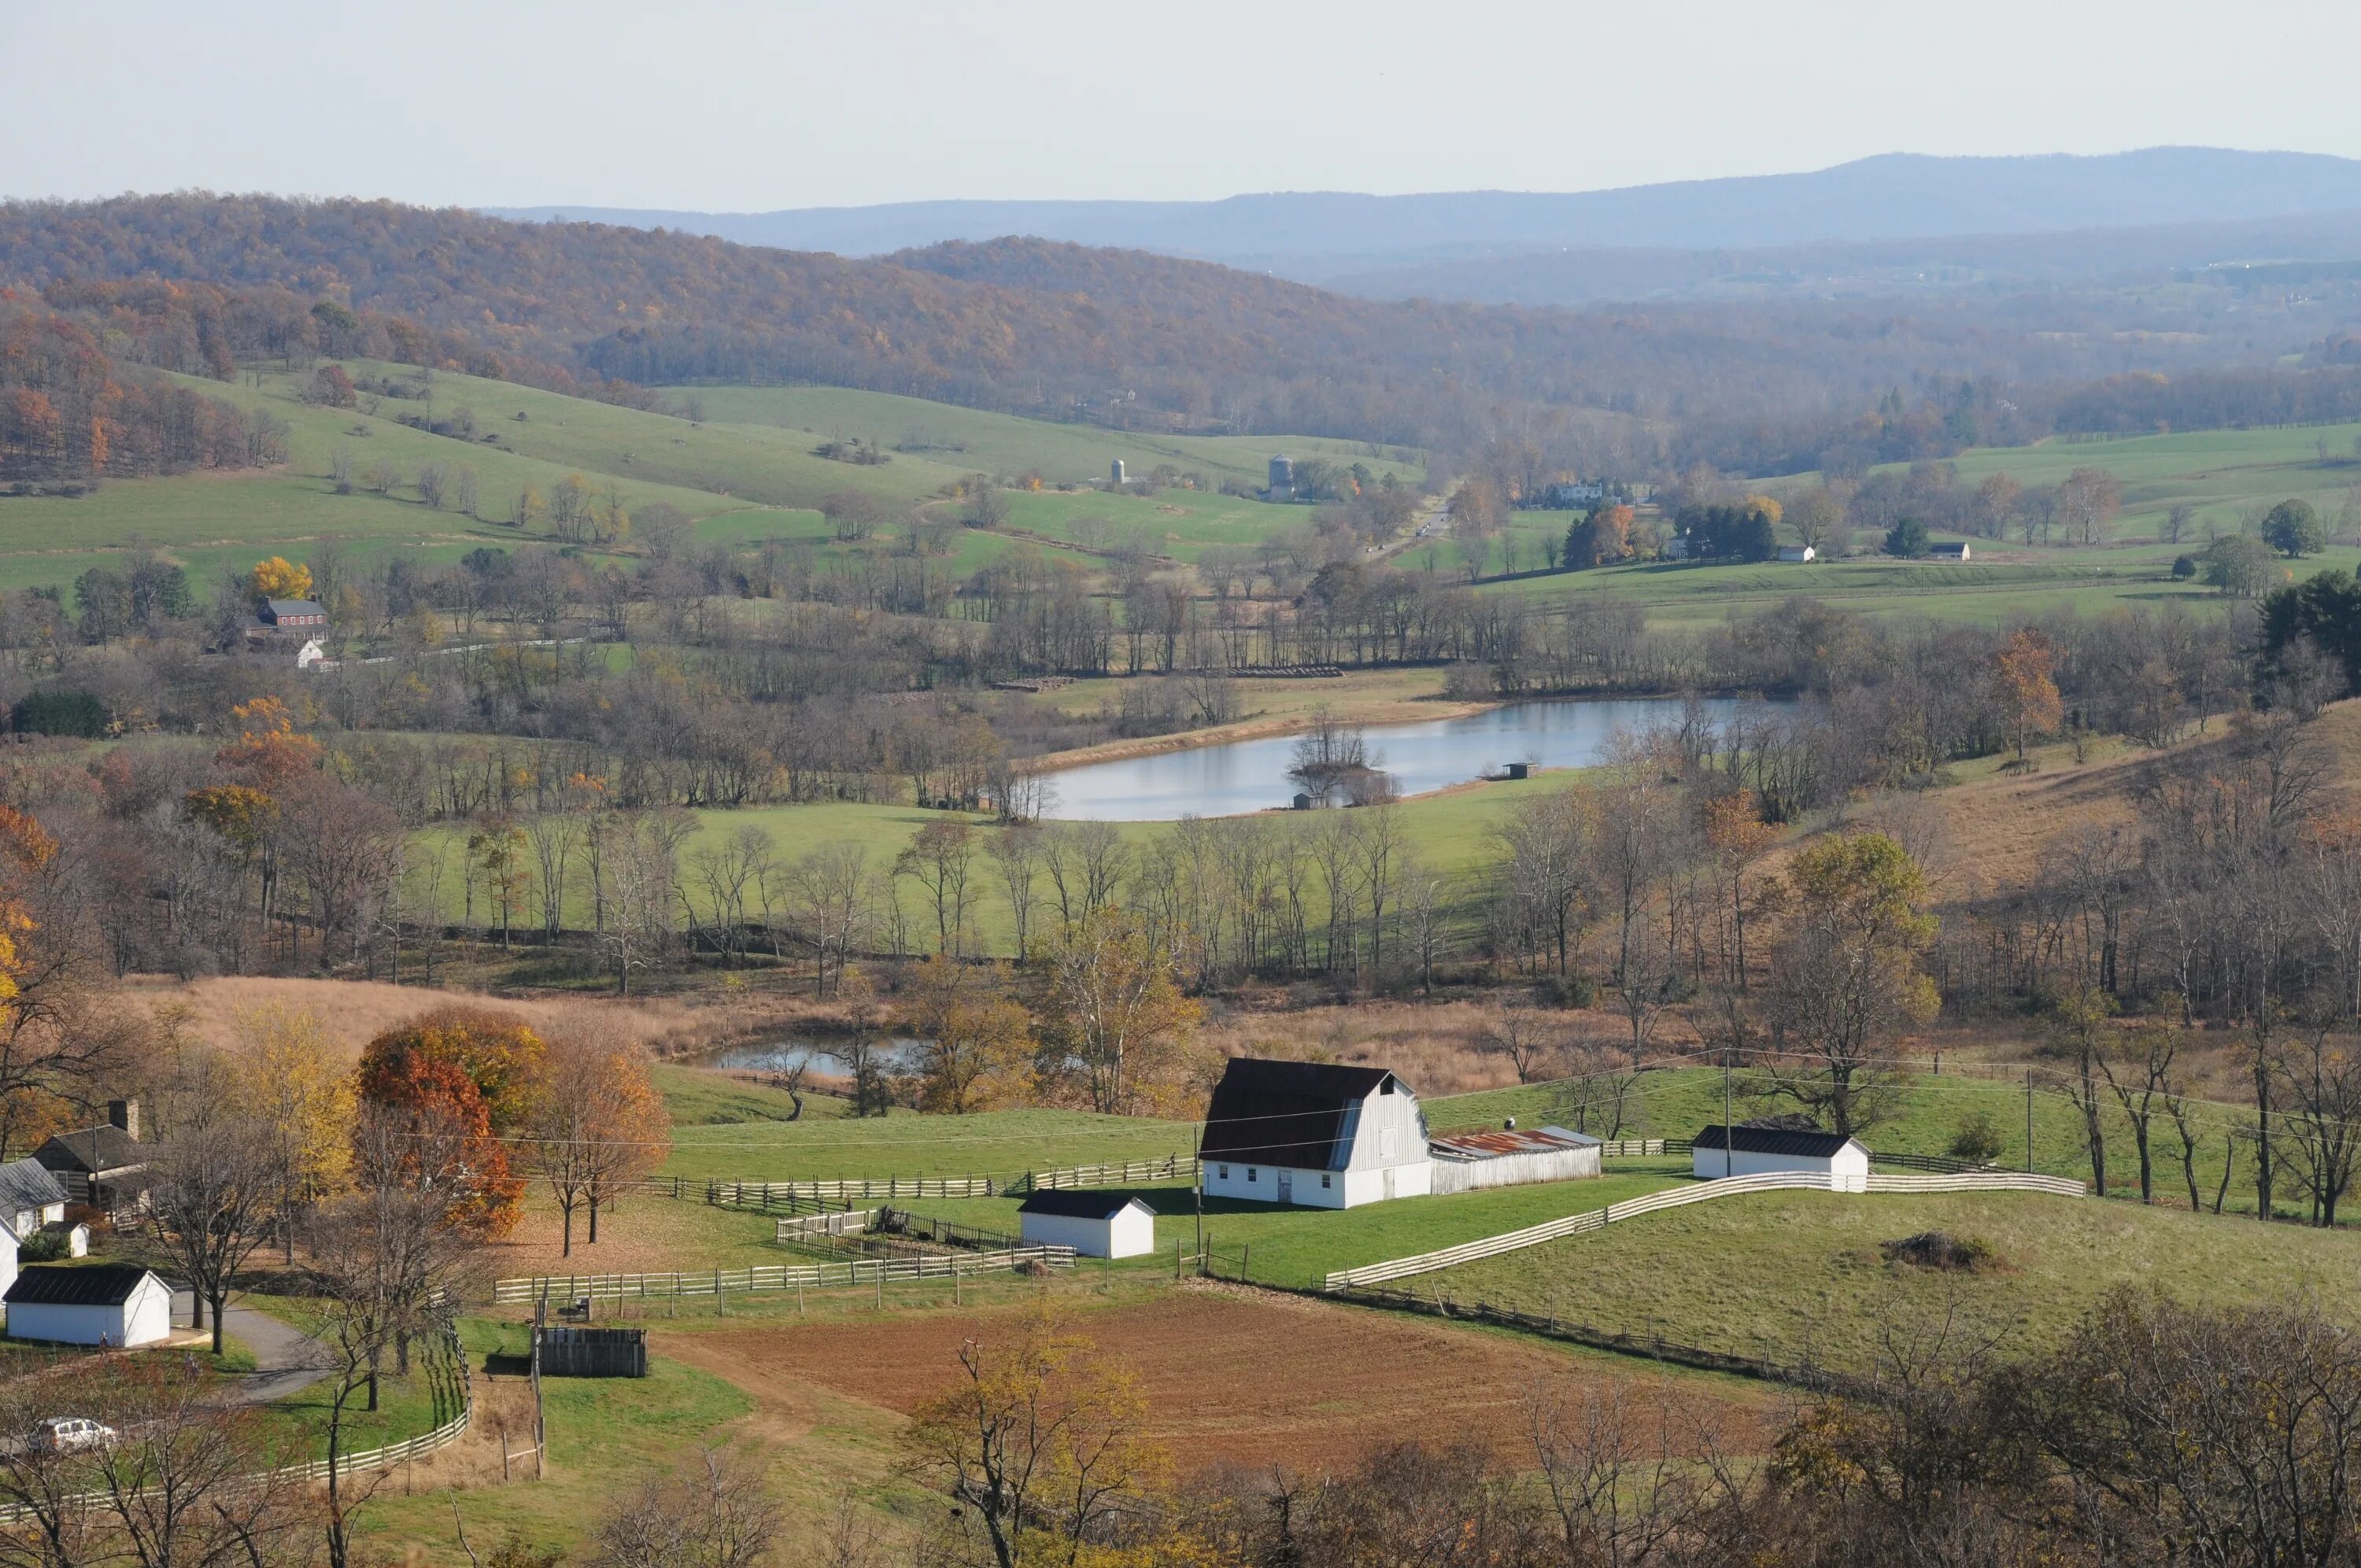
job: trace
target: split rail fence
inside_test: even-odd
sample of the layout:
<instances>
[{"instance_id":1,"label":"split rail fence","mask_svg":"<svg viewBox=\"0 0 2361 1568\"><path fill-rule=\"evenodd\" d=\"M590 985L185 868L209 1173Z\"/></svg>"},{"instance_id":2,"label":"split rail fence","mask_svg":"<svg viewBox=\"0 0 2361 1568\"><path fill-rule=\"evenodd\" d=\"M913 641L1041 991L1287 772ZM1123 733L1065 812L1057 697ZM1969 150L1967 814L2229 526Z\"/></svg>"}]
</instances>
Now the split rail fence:
<instances>
[{"instance_id":1,"label":"split rail fence","mask_svg":"<svg viewBox=\"0 0 2361 1568\"><path fill-rule=\"evenodd\" d=\"M1688 1204L1774 1190L1856 1191L1898 1193L1993 1191L2026 1191L2080 1198L2088 1192L2083 1183L2073 1179L2024 1173L1964 1171L1932 1175L1870 1174L1863 1188L1848 1185L1843 1179L1810 1172L1782 1172L1717 1179L1684 1185L1543 1223L1443 1249L1326 1274L1323 1288L1332 1292L1374 1285L1490 1257L1605 1228L1609 1224Z\"/></svg>"},{"instance_id":2,"label":"split rail fence","mask_svg":"<svg viewBox=\"0 0 2361 1568\"><path fill-rule=\"evenodd\" d=\"M840 1210L862 1203L915 1200L1021 1196L1039 1190L1114 1187L1159 1181L1195 1180L1200 1164L1194 1156L1175 1154L1155 1159L1084 1165L1013 1174L774 1180L676 1178L648 1179L635 1190L680 1201L697 1200L711 1205L791 1213Z\"/></svg>"},{"instance_id":3,"label":"split rail fence","mask_svg":"<svg viewBox=\"0 0 2361 1568\"><path fill-rule=\"evenodd\" d=\"M802 1288L823 1288L1008 1271L1029 1266L1072 1267L1076 1254L1071 1246L1034 1245L987 1252L869 1258L809 1265L755 1266L744 1268L656 1273L533 1277L499 1280L493 1288L497 1304L528 1304L545 1297L568 1302L587 1298L639 1299L776 1292Z\"/></svg>"}]
</instances>

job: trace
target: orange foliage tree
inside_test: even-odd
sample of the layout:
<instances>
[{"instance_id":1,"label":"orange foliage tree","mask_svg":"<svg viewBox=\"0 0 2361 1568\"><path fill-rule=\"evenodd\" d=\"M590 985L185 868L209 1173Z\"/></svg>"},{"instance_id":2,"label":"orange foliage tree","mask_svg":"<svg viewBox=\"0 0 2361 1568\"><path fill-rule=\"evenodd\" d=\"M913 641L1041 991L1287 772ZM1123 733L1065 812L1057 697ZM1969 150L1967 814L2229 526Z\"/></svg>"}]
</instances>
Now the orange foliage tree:
<instances>
[{"instance_id":1,"label":"orange foliage tree","mask_svg":"<svg viewBox=\"0 0 2361 1568\"><path fill-rule=\"evenodd\" d=\"M1994 694L2013 731L2017 758L2024 759L2029 736L2057 729L2062 718L2061 696L2053 678L2054 656L2050 644L2039 632L2022 629L2013 635L2007 647L1995 654Z\"/></svg>"},{"instance_id":2,"label":"orange foliage tree","mask_svg":"<svg viewBox=\"0 0 2361 1568\"><path fill-rule=\"evenodd\" d=\"M442 1129L444 1140L456 1143L460 1155L447 1179L465 1188L452 1212L469 1233L490 1238L507 1234L518 1218L524 1181L513 1170L505 1135L523 1128L532 1111L545 1048L539 1036L520 1021L489 1009L455 1007L437 1010L379 1036L365 1050L358 1073L359 1093L364 1103L405 1113L418 1124ZM433 1173L404 1171L412 1178Z\"/></svg>"}]
</instances>

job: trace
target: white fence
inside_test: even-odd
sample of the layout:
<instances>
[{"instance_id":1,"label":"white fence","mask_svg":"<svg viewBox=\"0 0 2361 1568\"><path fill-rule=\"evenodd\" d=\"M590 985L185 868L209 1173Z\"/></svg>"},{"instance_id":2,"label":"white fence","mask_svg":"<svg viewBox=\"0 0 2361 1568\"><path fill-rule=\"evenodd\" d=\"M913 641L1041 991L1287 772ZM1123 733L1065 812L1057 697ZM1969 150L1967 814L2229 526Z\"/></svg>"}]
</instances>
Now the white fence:
<instances>
[{"instance_id":1,"label":"white fence","mask_svg":"<svg viewBox=\"0 0 2361 1568\"><path fill-rule=\"evenodd\" d=\"M1001 1176L895 1177L877 1179L683 1181L672 1179L648 1183L648 1190L685 1198L701 1191L706 1202L719 1206L789 1210L885 1201L994 1197L1026 1194L1036 1190L1126 1186L1137 1183L1195 1179L1199 1164L1194 1157L1176 1154L1149 1160L1093 1164Z\"/></svg>"},{"instance_id":2,"label":"white fence","mask_svg":"<svg viewBox=\"0 0 2361 1568\"><path fill-rule=\"evenodd\" d=\"M783 1218L774 1222L774 1239L782 1243L817 1237L858 1234L866 1231L875 1223L876 1210L855 1211L846 1210Z\"/></svg>"},{"instance_id":3,"label":"white fence","mask_svg":"<svg viewBox=\"0 0 2361 1568\"><path fill-rule=\"evenodd\" d=\"M1843 1190L1830 1176L1807 1172L1782 1172L1692 1182L1554 1221L1432 1252L1327 1274L1323 1288L1332 1291L1380 1283L1490 1257L1599 1229L1615 1223L1688 1204L1773 1190ZM1872 1175L1866 1179L1868 1192L2026 1191L2080 1198L2086 1195L2085 1185L2073 1179L2021 1173L1967 1172L1946 1175Z\"/></svg>"},{"instance_id":4,"label":"white fence","mask_svg":"<svg viewBox=\"0 0 2361 1568\"><path fill-rule=\"evenodd\" d=\"M1073 1247L1038 1245L984 1253L916 1255L799 1266L758 1266L734 1270L680 1271L661 1273L537 1277L500 1280L493 1287L496 1304L525 1304L546 1295L562 1302L588 1298L642 1298L772 1292L807 1288L818 1288L934 1277L946 1278L1016 1269L1028 1264L1068 1268L1074 1264Z\"/></svg>"}]
</instances>

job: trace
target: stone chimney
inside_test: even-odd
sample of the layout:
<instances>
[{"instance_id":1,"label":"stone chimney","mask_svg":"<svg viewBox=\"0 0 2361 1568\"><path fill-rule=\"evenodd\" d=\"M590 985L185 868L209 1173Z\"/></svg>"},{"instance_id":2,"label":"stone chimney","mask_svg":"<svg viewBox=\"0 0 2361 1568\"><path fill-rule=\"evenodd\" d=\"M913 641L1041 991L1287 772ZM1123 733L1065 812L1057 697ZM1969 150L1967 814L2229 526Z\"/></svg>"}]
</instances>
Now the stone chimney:
<instances>
[{"instance_id":1,"label":"stone chimney","mask_svg":"<svg viewBox=\"0 0 2361 1568\"><path fill-rule=\"evenodd\" d=\"M135 1142L139 1139L140 1132L138 1102L135 1099L110 1100L107 1108L108 1124L125 1132Z\"/></svg>"}]
</instances>

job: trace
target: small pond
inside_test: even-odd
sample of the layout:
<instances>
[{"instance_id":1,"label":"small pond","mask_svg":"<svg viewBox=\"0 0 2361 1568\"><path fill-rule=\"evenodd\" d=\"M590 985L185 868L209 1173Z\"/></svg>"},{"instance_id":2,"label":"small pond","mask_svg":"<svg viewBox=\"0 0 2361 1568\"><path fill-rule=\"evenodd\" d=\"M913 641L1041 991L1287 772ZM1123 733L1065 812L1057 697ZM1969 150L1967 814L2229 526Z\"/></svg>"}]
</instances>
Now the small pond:
<instances>
[{"instance_id":1,"label":"small pond","mask_svg":"<svg viewBox=\"0 0 2361 1568\"><path fill-rule=\"evenodd\" d=\"M1400 794L1418 794L1469 781L1522 761L1552 768L1586 766L1600 761L1618 731L1636 732L1680 719L1685 705L1680 698L1521 702L1466 717L1364 729L1373 764L1393 775ZM1287 776L1298 738L1289 735L1191 748L1063 770L1046 775L1055 795L1045 814L1052 818L1121 821L1174 820L1185 815L1233 815L1287 806L1294 790ZM1713 698L1699 705L1713 722L1721 723L1740 711L1740 698Z\"/></svg>"}]
</instances>

